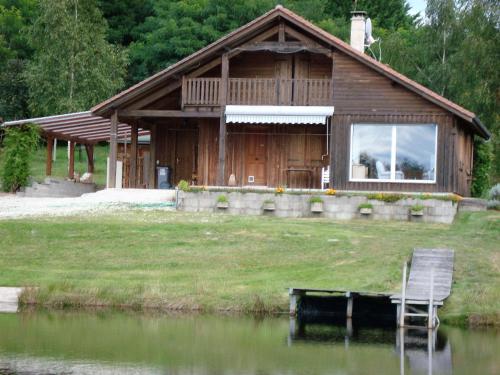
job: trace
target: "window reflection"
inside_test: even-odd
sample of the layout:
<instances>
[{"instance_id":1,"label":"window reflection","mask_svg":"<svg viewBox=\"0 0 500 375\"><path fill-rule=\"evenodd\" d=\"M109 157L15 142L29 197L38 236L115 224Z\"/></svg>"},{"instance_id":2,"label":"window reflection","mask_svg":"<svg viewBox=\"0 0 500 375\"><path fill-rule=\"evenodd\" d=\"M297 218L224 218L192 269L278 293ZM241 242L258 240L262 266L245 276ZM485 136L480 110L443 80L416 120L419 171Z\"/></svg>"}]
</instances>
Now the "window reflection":
<instances>
[{"instance_id":1,"label":"window reflection","mask_svg":"<svg viewBox=\"0 0 500 375\"><path fill-rule=\"evenodd\" d=\"M436 125L402 125L376 124L355 124L352 128L351 161L351 179L356 180L375 179L389 181L435 181L436 151Z\"/></svg>"}]
</instances>

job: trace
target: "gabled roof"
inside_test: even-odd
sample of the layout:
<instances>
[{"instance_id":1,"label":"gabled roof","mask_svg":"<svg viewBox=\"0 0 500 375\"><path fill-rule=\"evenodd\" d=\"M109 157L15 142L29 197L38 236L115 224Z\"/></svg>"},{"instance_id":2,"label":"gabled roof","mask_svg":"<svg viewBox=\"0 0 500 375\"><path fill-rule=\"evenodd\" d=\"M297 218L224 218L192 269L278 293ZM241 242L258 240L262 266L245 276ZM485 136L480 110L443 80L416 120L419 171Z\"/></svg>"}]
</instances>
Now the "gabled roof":
<instances>
[{"instance_id":1,"label":"gabled roof","mask_svg":"<svg viewBox=\"0 0 500 375\"><path fill-rule=\"evenodd\" d=\"M474 129L478 134L487 139L490 137L490 133L473 112L466 109L399 73L388 66L379 62L371 57L354 49L348 44L318 27L290 10L279 5L266 13L189 56L103 102L90 109L95 115L108 116L112 110L125 103L142 95L148 90L161 84L166 80L184 71L191 69L208 57L219 54L232 44L243 41L257 31L264 31L266 26L278 19L282 19L299 28L327 44L371 68L395 82L459 117L472 125Z\"/></svg>"}]
</instances>

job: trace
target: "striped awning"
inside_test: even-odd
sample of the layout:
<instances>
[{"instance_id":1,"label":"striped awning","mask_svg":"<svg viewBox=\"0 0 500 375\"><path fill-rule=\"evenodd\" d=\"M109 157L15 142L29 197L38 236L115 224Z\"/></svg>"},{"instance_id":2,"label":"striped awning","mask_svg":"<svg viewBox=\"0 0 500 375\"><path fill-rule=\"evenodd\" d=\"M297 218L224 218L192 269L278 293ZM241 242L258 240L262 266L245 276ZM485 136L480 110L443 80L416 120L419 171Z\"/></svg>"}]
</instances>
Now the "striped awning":
<instances>
[{"instance_id":1,"label":"striped awning","mask_svg":"<svg viewBox=\"0 0 500 375\"><path fill-rule=\"evenodd\" d=\"M94 115L87 111L58 115L10 121L5 122L0 126L16 126L26 124L34 124L39 126L46 134L62 140L71 140L80 143L94 143L102 141L109 141L110 137L110 119ZM119 123L117 135L118 140L127 140L130 136L131 130L129 125L124 123ZM149 135L149 131L140 129L138 135Z\"/></svg>"},{"instance_id":2,"label":"striped awning","mask_svg":"<svg viewBox=\"0 0 500 375\"><path fill-rule=\"evenodd\" d=\"M326 119L334 114L334 106L262 106L240 105L227 105L225 111L226 123L239 123L262 124L326 124Z\"/></svg>"}]
</instances>

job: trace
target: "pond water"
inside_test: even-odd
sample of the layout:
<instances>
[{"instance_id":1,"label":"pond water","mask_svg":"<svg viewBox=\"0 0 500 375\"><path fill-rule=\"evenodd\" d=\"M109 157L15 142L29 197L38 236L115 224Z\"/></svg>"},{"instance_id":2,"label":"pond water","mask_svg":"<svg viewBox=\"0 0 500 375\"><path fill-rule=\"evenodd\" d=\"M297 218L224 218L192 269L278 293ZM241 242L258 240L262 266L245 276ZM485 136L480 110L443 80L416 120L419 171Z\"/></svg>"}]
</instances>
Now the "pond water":
<instances>
[{"instance_id":1,"label":"pond water","mask_svg":"<svg viewBox=\"0 0 500 375\"><path fill-rule=\"evenodd\" d=\"M209 374L262 375L369 374L500 374L500 337L496 331L480 331L443 327L436 333L428 335L426 331L399 331L388 328L367 328L298 322L287 317L261 319L248 317L193 315L155 315L108 312L52 312L39 311L14 314L0 314L0 374L150 374L202 375Z\"/></svg>"}]
</instances>

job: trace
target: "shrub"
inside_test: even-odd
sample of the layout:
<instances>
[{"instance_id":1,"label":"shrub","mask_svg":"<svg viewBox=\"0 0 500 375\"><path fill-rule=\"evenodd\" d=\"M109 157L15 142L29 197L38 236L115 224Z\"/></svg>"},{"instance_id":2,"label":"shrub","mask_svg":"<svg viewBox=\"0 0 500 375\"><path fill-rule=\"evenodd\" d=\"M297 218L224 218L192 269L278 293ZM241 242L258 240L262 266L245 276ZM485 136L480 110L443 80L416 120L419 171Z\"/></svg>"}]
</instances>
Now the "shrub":
<instances>
[{"instance_id":1,"label":"shrub","mask_svg":"<svg viewBox=\"0 0 500 375\"><path fill-rule=\"evenodd\" d=\"M496 210L500 210L500 200L491 200L487 202L487 208L489 209Z\"/></svg>"},{"instance_id":2,"label":"shrub","mask_svg":"<svg viewBox=\"0 0 500 375\"><path fill-rule=\"evenodd\" d=\"M186 192L189 192L191 189L189 183L185 180L180 180L177 186L179 190Z\"/></svg>"},{"instance_id":3,"label":"shrub","mask_svg":"<svg viewBox=\"0 0 500 375\"><path fill-rule=\"evenodd\" d=\"M500 183L497 184L491 188L488 194L488 199L492 201L500 201Z\"/></svg>"},{"instance_id":4,"label":"shrub","mask_svg":"<svg viewBox=\"0 0 500 375\"><path fill-rule=\"evenodd\" d=\"M331 188L329 189L327 189L325 193L326 195L330 195L332 196L336 194L336 190Z\"/></svg>"},{"instance_id":5,"label":"shrub","mask_svg":"<svg viewBox=\"0 0 500 375\"><path fill-rule=\"evenodd\" d=\"M227 203L229 202L227 197L224 195L219 195L217 199L217 203Z\"/></svg>"},{"instance_id":6,"label":"shrub","mask_svg":"<svg viewBox=\"0 0 500 375\"><path fill-rule=\"evenodd\" d=\"M4 146L3 153L3 163L0 169L0 177L2 184L2 190L9 192L16 192L20 187L27 186L29 179L31 160L40 140L40 135L39 128L34 125L25 125L20 127L10 127L5 130Z\"/></svg>"},{"instance_id":7,"label":"shrub","mask_svg":"<svg viewBox=\"0 0 500 375\"><path fill-rule=\"evenodd\" d=\"M270 199L266 199L263 203L264 204L271 204L275 203L274 201Z\"/></svg>"},{"instance_id":8,"label":"shrub","mask_svg":"<svg viewBox=\"0 0 500 375\"><path fill-rule=\"evenodd\" d=\"M283 194L285 192L285 188L283 186L279 186L275 189L275 193L278 194Z\"/></svg>"},{"instance_id":9,"label":"shrub","mask_svg":"<svg viewBox=\"0 0 500 375\"><path fill-rule=\"evenodd\" d=\"M361 203L358 207L358 209L373 209L373 205L371 203L365 202L367 203Z\"/></svg>"},{"instance_id":10,"label":"shrub","mask_svg":"<svg viewBox=\"0 0 500 375\"><path fill-rule=\"evenodd\" d=\"M323 199L321 197L317 196L312 196L309 200L309 201L311 204L316 203L323 203Z\"/></svg>"},{"instance_id":11,"label":"shrub","mask_svg":"<svg viewBox=\"0 0 500 375\"><path fill-rule=\"evenodd\" d=\"M490 142L485 142L477 138L474 143L473 172L473 177L471 189L472 196L477 197L484 196L490 184L490 173L492 153Z\"/></svg>"},{"instance_id":12,"label":"shrub","mask_svg":"<svg viewBox=\"0 0 500 375\"><path fill-rule=\"evenodd\" d=\"M367 198L370 199L382 201L388 203L393 203L398 201L404 198L405 197L401 194L385 193L372 193L367 195Z\"/></svg>"},{"instance_id":13,"label":"shrub","mask_svg":"<svg viewBox=\"0 0 500 375\"><path fill-rule=\"evenodd\" d=\"M414 205L410 207L411 211L418 212L420 212L424 210L424 206L422 205L417 204L415 205Z\"/></svg>"}]
</instances>

